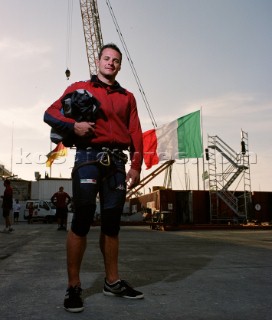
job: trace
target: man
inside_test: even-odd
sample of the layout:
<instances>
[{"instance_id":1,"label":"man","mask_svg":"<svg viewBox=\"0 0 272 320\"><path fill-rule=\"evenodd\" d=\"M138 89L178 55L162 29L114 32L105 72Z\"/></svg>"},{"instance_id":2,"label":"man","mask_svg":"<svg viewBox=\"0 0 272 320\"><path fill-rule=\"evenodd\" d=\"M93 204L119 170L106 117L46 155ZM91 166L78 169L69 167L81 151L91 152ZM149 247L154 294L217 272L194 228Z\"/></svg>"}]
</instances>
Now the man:
<instances>
[{"instance_id":1,"label":"man","mask_svg":"<svg viewBox=\"0 0 272 320\"><path fill-rule=\"evenodd\" d=\"M120 220L126 196L126 187L131 188L139 184L143 149L142 132L135 99L132 93L121 87L115 79L121 68L122 54L117 46L113 44L108 44L101 49L97 63L98 72L97 76L92 76L90 81L76 83L67 88L62 97L50 106L45 113L44 120L55 130L64 134L75 134L75 144L77 148L74 168L72 173L73 185L74 217L67 238L67 253L68 287L64 302L65 310L72 312L81 312L84 308L81 296L82 289L79 273L81 263L86 247L86 237L93 219L96 207L96 197L98 192L100 197L101 219L100 248L104 259L105 273L104 294L110 296L118 296L133 299L139 299L145 297L142 293L134 289L125 281L120 279L118 271L118 259ZM84 121L78 122L71 118L65 117L61 111L65 97L78 89L85 89L95 98L98 108L95 121ZM122 151L130 149L131 166L126 175L125 168L126 158Z\"/></svg>"},{"instance_id":2,"label":"man","mask_svg":"<svg viewBox=\"0 0 272 320\"><path fill-rule=\"evenodd\" d=\"M56 214L58 225L58 229L56 230L66 230L66 226L68 209L68 205L71 201L71 197L65 192L63 187L60 187L58 192L54 193L52 197L51 198L52 203L56 206Z\"/></svg>"},{"instance_id":3,"label":"man","mask_svg":"<svg viewBox=\"0 0 272 320\"><path fill-rule=\"evenodd\" d=\"M10 213L13 206L13 190L10 184L10 180L6 179L4 182L5 191L3 196L1 196L3 200L2 204L3 212L3 216L5 220L5 227L4 232L11 232L14 230L11 225L10 217Z\"/></svg>"}]
</instances>

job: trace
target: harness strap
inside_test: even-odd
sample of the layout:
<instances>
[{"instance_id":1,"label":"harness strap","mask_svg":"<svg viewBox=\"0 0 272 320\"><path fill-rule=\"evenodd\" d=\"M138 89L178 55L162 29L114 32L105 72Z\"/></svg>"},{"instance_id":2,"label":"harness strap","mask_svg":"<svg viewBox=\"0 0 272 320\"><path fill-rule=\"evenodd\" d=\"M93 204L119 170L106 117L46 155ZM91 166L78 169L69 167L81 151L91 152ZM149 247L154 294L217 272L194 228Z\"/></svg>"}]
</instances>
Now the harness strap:
<instances>
[{"instance_id":1,"label":"harness strap","mask_svg":"<svg viewBox=\"0 0 272 320\"><path fill-rule=\"evenodd\" d=\"M80 168L84 166L93 164L97 164L101 161L97 160L92 160L94 161L89 161L83 162L74 167L72 171L71 176L73 177L74 172L78 170Z\"/></svg>"},{"instance_id":2,"label":"harness strap","mask_svg":"<svg viewBox=\"0 0 272 320\"><path fill-rule=\"evenodd\" d=\"M109 167L110 167L111 166L111 170L110 171L104 178L103 180L105 180L114 174L119 171L120 172L124 174L126 174L126 171L118 168L115 167L117 166L112 166L111 165L111 163L104 164L99 160L94 160L90 161L86 161L79 164L73 168L72 173L72 178L74 174L79 168L86 166L93 165L93 164L98 165L103 165Z\"/></svg>"}]
</instances>

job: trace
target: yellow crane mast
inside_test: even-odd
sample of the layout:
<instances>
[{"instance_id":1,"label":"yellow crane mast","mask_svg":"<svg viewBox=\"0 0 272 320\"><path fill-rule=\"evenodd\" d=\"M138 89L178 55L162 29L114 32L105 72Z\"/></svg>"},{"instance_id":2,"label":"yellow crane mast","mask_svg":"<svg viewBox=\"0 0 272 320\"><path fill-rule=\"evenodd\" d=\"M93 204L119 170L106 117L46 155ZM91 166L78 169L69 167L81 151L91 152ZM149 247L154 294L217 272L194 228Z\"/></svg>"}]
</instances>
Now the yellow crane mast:
<instances>
[{"instance_id":1,"label":"yellow crane mast","mask_svg":"<svg viewBox=\"0 0 272 320\"><path fill-rule=\"evenodd\" d=\"M97 3L97 0L80 0L80 5L82 20L85 39L87 58L88 60L90 76L97 73L96 62L97 57L98 59L98 54L100 50L103 45L103 40L102 35L99 15Z\"/></svg>"}]
</instances>

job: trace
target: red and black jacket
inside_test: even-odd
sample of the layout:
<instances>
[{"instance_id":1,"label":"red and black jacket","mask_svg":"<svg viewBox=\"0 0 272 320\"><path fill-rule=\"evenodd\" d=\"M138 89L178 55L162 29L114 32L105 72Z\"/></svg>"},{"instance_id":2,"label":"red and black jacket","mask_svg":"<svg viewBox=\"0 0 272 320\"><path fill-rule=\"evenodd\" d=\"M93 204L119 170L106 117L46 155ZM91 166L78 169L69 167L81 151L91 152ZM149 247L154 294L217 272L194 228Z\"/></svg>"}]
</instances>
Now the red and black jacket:
<instances>
[{"instance_id":1,"label":"red and black jacket","mask_svg":"<svg viewBox=\"0 0 272 320\"><path fill-rule=\"evenodd\" d=\"M66 95L79 89L83 89L89 92L98 100L100 104L95 126L95 134L88 139L77 137L77 141L74 145L78 146L84 143L84 146L118 148L124 150L129 149L131 153L131 167L140 173L143 156L143 151L142 132L137 109L136 101L134 95L122 87L116 82L113 86L109 86L101 82L96 76L92 76L91 81L82 81L74 83L67 88L61 97L52 104L45 112L44 117L44 121L57 131L66 134L73 133L74 129L75 120L64 116L62 111L62 100Z\"/></svg>"}]
</instances>

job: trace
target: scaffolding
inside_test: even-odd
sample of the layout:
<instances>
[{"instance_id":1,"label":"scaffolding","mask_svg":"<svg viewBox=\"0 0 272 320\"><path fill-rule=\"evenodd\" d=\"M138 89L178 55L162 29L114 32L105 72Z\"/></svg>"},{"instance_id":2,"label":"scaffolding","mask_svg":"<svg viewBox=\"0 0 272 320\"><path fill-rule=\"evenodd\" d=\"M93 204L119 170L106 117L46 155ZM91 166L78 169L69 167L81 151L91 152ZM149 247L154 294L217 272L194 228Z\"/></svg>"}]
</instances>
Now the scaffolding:
<instances>
[{"instance_id":1,"label":"scaffolding","mask_svg":"<svg viewBox=\"0 0 272 320\"><path fill-rule=\"evenodd\" d=\"M245 223L248 219L250 215L251 201L251 189L250 166L248 144L248 134L241 130L241 149L238 153L225 143L222 139L217 136L208 136L208 147L206 150L206 157L208 161L209 175L210 209L210 219L211 223L220 223L228 221ZM237 181L236 187L234 187L234 182ZM237 190L239 186L240 190Z\"/></svg>"}]
</instances>

